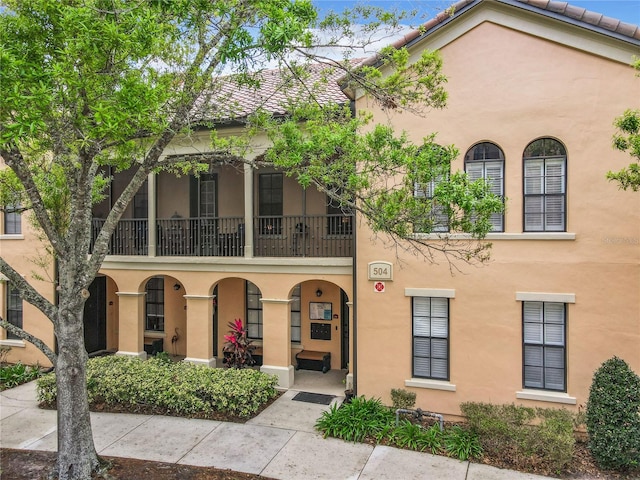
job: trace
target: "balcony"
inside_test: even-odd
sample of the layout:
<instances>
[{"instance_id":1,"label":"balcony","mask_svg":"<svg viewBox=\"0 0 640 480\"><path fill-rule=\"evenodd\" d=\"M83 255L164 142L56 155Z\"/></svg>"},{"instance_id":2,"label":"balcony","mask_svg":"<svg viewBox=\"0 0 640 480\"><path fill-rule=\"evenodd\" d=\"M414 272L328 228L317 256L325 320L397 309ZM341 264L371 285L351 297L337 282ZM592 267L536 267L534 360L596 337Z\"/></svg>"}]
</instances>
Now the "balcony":
<instances>
[{"instance_id":1,"label":"balcony","mask_svg":"<svg viewBox=\"0 0 640 480\"><path fill-rule=\"evenodd\" d=\"M298 216L255 217L253 223L253 235L254 257L351 257L353 253L353 217L346 215L302 215ZM243 217L217 217L183 218L160 219L156 220L156 256L217 257L244 257L245 235L245 223ZM111 255L132 256L145 256L149 254L148 220L144 219L121 219L111 239L108 253ZM101 219L93 219L92 246L105 220Z\"/></svg>"}]
</instances>

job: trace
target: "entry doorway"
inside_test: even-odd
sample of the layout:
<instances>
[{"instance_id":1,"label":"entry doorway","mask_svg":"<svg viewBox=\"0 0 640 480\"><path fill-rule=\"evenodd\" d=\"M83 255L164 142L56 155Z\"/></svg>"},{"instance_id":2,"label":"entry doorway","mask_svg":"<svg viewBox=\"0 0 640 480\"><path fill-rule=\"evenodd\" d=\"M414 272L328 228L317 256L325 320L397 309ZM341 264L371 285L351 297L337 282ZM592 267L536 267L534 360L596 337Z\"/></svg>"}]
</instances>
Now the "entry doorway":
<instances>
[{"instance_id":1,"label":"entry doorway","mask_svg":"<svg viewBox=\"0 0 640 480\"><path fill-rule=\"evenodd\" d=\"M107 336L106 306L107 290L107 276L97 276L88 288L90 295L85 303L83 316L85 349L89 353L106 350Z\"/></svg>"}]
</instances>

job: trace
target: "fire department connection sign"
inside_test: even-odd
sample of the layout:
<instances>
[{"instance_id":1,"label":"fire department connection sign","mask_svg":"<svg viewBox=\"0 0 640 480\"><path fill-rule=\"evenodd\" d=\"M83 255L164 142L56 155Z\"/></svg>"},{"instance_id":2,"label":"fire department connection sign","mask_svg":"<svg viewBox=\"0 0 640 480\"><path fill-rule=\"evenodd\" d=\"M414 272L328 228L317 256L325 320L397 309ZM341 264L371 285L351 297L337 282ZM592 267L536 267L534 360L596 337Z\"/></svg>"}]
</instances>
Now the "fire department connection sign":
<instances>
[{"instance_id":1,"label":"fire department connection sign","mask_svg":"<svg viewBox=\"0 0 640 480\"><path fill-rule=\"evenodd\" d=\"M379 293L384 293L385 291L385 282L384 282L379 281L374 283L374 292Z\"/></svg>"}]
</instances>

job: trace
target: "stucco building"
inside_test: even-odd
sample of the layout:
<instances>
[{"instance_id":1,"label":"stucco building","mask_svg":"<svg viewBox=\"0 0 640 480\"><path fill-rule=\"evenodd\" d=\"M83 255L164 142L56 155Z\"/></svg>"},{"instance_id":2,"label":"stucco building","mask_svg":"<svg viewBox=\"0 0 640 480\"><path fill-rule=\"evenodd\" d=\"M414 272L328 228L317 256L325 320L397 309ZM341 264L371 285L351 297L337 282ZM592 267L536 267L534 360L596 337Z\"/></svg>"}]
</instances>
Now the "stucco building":
<instances>
[{"instance_id":1,"label":"stucco building","mask_svg":"<svg viewBox=\"0 0 640 480\"><path fill-rule=\"evenodd\" d=\"M447 108L421 117L382 111L355 91L355 109L372 111L377 122L389 122L417 141L435 131L437 143L456 145L461 154L451 167L488 180L506 203L505 215L493 218L491 261L481 267L458 263L453 270L443 256L435 264L390 247L382 237L374 238L363 222L333 207L322 193L303 189L279 172L230 164L217 165L199 179L162 173L150 176L118 227L88 305L87 347L138 356L158 347L197 363L219 366L228 321L243 318L259 350L263 371L278 375L282 388L295 385L295 354L303 350L330 353L330 369L342 369L358 393L388 400L391 387L416 391L418 407L455 416L464 400L575 408L586 402L593 372L605 360L617 354L640 372L640 197L605 180L605 173L630 163L630 156L612 150L613 120L628 108L639 107L640 83L629 63L640 54L640 29L560 2L504 0L465 0L456 4L455 15L442 14L398 42L416 58L423 49L438 49L442 54L449 95ZM38 245L26 220L5 213L0 234L1 255L27 276ZM17 299L8 283L0 283L0 310L52 345L53 332L39 312ZM208 132L173 143L167 155L197 153L207 148ZM1 343L13 346L12 359L45 360L32 346L5 336ZM35 285L53 301L53 285L44 278ZM260 155L269 145L258 137L251 154ZM96 226L109 206L109 198L96 208ZM114 199L127 176L115 177L111 194ZM428 236L434 242L454 233L441 232ZM231 126L221 133L234 135Z\"/></svg>"}]
</instances>

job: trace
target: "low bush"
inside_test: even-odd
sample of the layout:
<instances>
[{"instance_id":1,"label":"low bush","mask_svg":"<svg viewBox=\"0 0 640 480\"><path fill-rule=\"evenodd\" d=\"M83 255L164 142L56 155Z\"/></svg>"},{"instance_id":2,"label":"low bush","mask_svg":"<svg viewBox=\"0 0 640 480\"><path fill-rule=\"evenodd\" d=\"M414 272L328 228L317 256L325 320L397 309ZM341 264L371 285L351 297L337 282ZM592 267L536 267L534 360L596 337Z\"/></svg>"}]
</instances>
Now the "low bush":
<instances>
[{"instance_id":1,"label":"low bush","mask_svg":"<svg viewBox=\"0 0 640 480\"><path fill-rule=\"evenodd\" d=\"M346 403L341 406L335 404L331 406L329 410L324 412L316 423L315 427L322 432L325 438L329 436L360 443L369 437L377 439L381 438L380 432L388 433L395 422L394 413L378 399L367 399L363 396L353 398L350 403Z\"/></svg>"},{"instance_id":2,"label":"low bush","mask_svg":"<svg viewBox=\"0 0 640 480\"><path fill-rule=\"evenodd\" d=\"M126 407L134 411L141 406L161 409L177 415L191 415L205 417L212 412L221 412L247 418L254 414L267 402L276 396L277 378L255 370L215 369L183 362L174 363L159 359L152 358L146 361L124 357L109 356L90 359L87 366L87 383L89 402L93 404L102 403L115 407ZM55 374L51 373L38 379L38 400L48 406L55 406L56 398Z\"/></svg>"},{"instance_id":3,"label":"low bush","mask_svg":"<svg viewBox=\"0 0 640 480\"><path fill-rule=\"evenodd\" d=\"M4 365L0 367L0 390L3 390L11 388L33 380L40 376L40 370L38 366L28 366L19 362L19 363L12 365Z\"/></svg>"},{"instance_id":4,"label":"low bush","mask_svg":"<svg viewBox=\"0 0 640 480\"><path fill-rule=\"evenodd\" d=\"M411 409L415 406L416 400L416 393L412 392L402 389L391 389L391 393L392 407L394 410L401 409Z\"/></svg>"},{"instance_id":5,"label":"low bush","mask_svg":"<svg viewBox=\"0 0 640 480\"><path fill-rule=\"evenodd\" d=\"M626 470L640 468L640 377L634 373L626 362L615 357L604 362L594 374L587 405L586 414L586 422L589 439L589 449L600 467L608 469Z\"/></svg>"},{"instance_id":6,"label":"low bush","mask_svg":"<svg viewBox=\"0 0 640 480\"><path fill-rule=\"evenodd\" d=\"M316 423L316 429L322 432L325 438L329 436L355 442L372 441L420 451L428 450L432 453L447 454L463 460L481 455L482 450L475 433L456 427L441 432L438 423L427 428L404 418L396 427L394 411L389 407L383 405L379 399L368 399L361 396L355 398L349 403L343 403L341 407L335 404L325 411Z\"/></svg>"},{"instance_id":7,"label":"low bush","mask_svg":"<svg viewBox=\"0 0 640 480\"><path fill-rule=\"evenodd\" d=\"M531 467L543 465L552 471L561 471L571 460L573 455L575 440L573 432L574 418L571 412L561 409L537 409L513 405L497 405L473 402L461 403L461 411L466 418L472 431L477 434L482 448L486 454L503 458L517 458L523 464L531 463Z\"/></svg>"}]
</instances>

